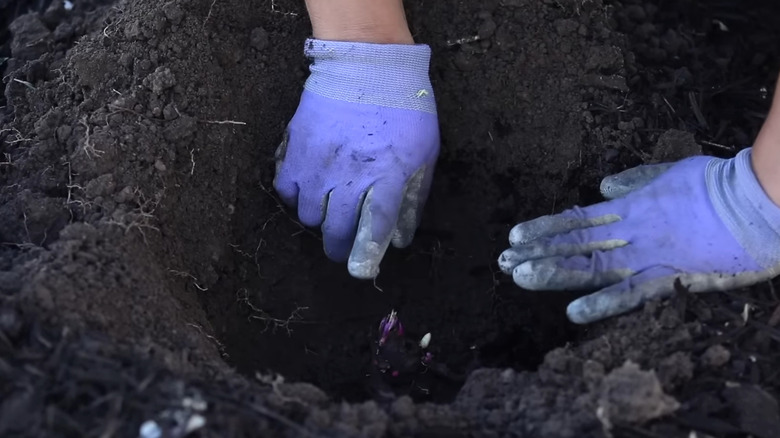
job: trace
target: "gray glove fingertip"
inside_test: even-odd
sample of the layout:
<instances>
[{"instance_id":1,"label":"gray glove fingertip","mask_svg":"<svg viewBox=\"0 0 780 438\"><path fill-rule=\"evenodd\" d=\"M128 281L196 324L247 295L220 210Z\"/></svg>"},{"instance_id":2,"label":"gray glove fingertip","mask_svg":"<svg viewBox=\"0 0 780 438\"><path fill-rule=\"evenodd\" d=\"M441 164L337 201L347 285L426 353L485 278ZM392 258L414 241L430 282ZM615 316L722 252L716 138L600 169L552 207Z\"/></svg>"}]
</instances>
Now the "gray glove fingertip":
<instances>
[{"instance_id":1,"label":"gray glove fingertip","mask_svg":"<svg viewBox=\"0 0 780 438\"><path fill-rule=\"evenodd\" d=\"M366 195L361 210L360 219L353 247L348 260L348 271L353 278L368 280L376 278L379 274L381 262L390 244L392 234L389 234L379 242L373 240L372 225L372 216L371 207L373 188L371 188Z\"/></svg>"},{"instance_id":2,"label":"gray glove fingertip","mask_svg":"<svg viewBox=\"0 0 780 438\"><path fill-rule=\"evenodd\" d=\"M543 241L514 246L506 250L499 256L498 263L501 270L507 274L513 274L516 267L529 261L540 259L546 259L557 256L566 255L560 252L569 248L561 246L554 247ZM571 256L577 253L572 244Z\"/></svg>"},{"instance_id":3,"label":"gray glove fingertip","mask_svg":"<svg viewBox=\"0 0 780 438\"><path fill-rule=\"evenodd\" d=\"M642 188L646 186L656 178L673 167L676 163L660 163L662 164L644 165L638 166L613 175L607 176L601 181L600 188L601 195L610 200L623 197L630 193Z\"/></svg>"},{"instance_id":4,"label":"gray glove fingertip","mask_svg":"<svg viewBox=\"0 0 780 438\"><path fill-rule=\"evenodd\" d=\"M539 238L549 236L555 233L558 229L562 228L561 219L554 216L547 216L539 217L516 225L510 230L509 237L509 245L514 246L523 245Z\"/></svg>"},{"instance_id":5,"label":"gray glove fingertip","mask_svg":"<svg viewBox=\"0 0 780 438\"><path fill-rule=\"evenodd\" d=\"M503 273L508 275L512 275L513 271L519 264L523 263L528 260L525 258L515 250L511 248L502 252L498 258L498 265L500 269Z\"/></svg>"}]
</instances>

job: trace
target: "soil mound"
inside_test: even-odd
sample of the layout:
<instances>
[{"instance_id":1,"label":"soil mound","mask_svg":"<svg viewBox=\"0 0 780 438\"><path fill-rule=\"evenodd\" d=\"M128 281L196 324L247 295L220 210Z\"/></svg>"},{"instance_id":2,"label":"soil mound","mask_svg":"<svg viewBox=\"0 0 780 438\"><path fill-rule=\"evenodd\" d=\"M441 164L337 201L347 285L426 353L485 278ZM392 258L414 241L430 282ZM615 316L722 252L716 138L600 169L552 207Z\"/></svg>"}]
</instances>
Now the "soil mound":
<instances>
[{"instance_id":1,"label":"soil mound","mask_svg":"<svg viewBox=\"0 0 780 438\"><path fill-rule=\"evenodd\" d=\"M552 1L514 0L462 4L411 2L407 11L416 40L430 44L435 54L431 73L438 100L442 133L442 154L423 224L411 249L390 252L375 284L358 281L324 257L318 232L301 227L272 192L273 153L296 106L307 71L301 45L311 29L301 3L289 1L244 2L240 0L20 2L0 1L4 19L0 54L5 88L0 129L0 435L7 436L329 436L516 436L607 437L689 436L691 429L718 437L747 432L765 438L778 435L778 301L771 283L740 292L699 297L685 294L625 316L583 328L567 323L564 308L573 295L520 291L494 265L514 222L596 201L601 177L643 162L670 160L694 153L733 154L756 134L776 75L778 47L771 9L757 7L737 15L734 8L686 2L661 8L653 2ZM394 309L404 324L411 363L397 378L380 372L374 355L378 322ZM425 333L431 333L432 364L419 365L414 346Z\"/></svg>"}]
</instances>

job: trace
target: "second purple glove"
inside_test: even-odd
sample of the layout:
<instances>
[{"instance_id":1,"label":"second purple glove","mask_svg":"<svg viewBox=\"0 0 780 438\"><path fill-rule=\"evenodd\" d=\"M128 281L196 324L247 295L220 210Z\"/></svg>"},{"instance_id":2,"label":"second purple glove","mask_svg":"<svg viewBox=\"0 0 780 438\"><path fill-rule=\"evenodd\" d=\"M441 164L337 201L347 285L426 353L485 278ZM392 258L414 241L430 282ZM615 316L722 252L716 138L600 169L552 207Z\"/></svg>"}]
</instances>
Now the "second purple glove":
<instances>
[{"instance_id":1,"label":"second purple glove","mask_svg":"<svg viewBox=\"0 0 780 438\"><path fill-rule=\"evenodd\" d=\"M598 290L572 302L567 309L570 320L577 323L588 323L630 311L648 300L669 297L679 286L693 293L734 289L770 279L780 274L780 210L764 192L752 169L750 148L728 160L703 156L693 157L679 162L637 167L603 179L601 191L609 201L582 208L576 207L556 215L545 216L516 225L510 233L510 247L498 258L501 269L512 276L517 285L530 290Z\"/></svg>"},{"instance_id":2,"label":"second purple glove","mask_svg":"<svg viewBox=\"0 0 780 438\"><path fill-rule=\"evenodd\" d=\"M288 126L285 137L276 154L277 166L274 186L285 203L297 208L300 221L306 226L321 227L326 255L336 261L348 260L349 273L356 278L371 279L378 275L380 263L391 241L397 248L411 244L428 194L440 145L438 121L433 91L428 75L430 48L424 45L391 45L326 41L309 39L304 53L314 61L298 109Z\"/></svg>"}]
</instances>

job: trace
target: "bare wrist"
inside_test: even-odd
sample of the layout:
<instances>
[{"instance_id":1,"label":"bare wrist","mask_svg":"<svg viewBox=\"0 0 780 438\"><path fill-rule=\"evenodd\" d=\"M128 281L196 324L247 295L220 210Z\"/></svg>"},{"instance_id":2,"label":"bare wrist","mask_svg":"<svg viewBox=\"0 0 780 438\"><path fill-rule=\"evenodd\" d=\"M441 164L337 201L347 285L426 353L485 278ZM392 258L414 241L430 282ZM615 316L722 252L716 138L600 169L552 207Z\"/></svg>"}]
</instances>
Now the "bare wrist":
<instances>
[{"instance_id":1,"label":"bare wrist","mask_svg":"<svg viewBox=\"0 0 780 438\"><path fill-rule=\"evenodd\" d=\"M326 40L395 44L415 44L406 20L402 0L307 0L306 3L312 23L314 38Z\"/></svg>"},{"instance_id":2,"label":"bare wrist","mask_svg":"<svg viewBox=\"0 0 780 438\"><path fill-rule=\"evenodd\" d=\"M381 30L367 26L357 26L355 27L346 27L339 29L315 29L313 33L314 38L325 40L358 42L388 44L414 44L414 41L408 29L385 29Z\"/></svg>"},{"instance_id":3,"label":"bare wrist","mask_svg":"<svg viewBox=\"0 0 780 438\"><path fill-rule=\"evenodd\" d=\"M776 205L780 207L780 155L776 151L780 150L780 137L770 138L765 137L760 137L753 148L751 156L751 164L757 179L767 195Z\"/></svg>"},{"instance_id":4,"label":"bare wrist","mask_svg":"<svg viewBox=\"0 0 780 438\"><path fill-rule=\"evenodd\" d=\"M751 164L758 180L765 192L776 205L780 206L780 94L776 93L773 99L772 107L757 137L752 150L751 157Z\"/></svg>"}]
</instances>

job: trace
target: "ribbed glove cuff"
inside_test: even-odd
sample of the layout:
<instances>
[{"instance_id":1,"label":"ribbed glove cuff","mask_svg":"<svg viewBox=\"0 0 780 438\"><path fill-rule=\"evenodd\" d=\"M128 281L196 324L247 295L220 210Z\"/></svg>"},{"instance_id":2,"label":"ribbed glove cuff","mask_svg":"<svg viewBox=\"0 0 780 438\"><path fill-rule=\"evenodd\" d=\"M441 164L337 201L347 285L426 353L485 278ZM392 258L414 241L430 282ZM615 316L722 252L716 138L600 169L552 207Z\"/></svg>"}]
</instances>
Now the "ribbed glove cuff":
<instances>
[{"instance_id":1,"label":"ribbed glove cuff","mask_svg":"<svg viewBox=\"0 0 780 438\"><path fill-rule=\"evenodd\" d=\"M436 107L433 90L429 78L429 67L431 56L431 48L426 45L379 44L331 41L307 39L304 54L314 61L310 67L311 74L305 84L305 89L328 98L349 102L375 105L387 107L436 113Z\"/></svg>"},{"instance_id":2,"label":"ribbed glove cuff","mask_svg":"<svg viewBox=\"0 0 780 438\"><path fill-rule=\"evenodd\" d=\"M708 190L715 209L729 230L745 250L761 266L768 269L776 267L780 261L780 208L770 199L761 186L752 168L751 159L752 147L739 152L735 158L728 160L714 159L709 162L705 175Z\"/></svg>"}]
</instances>

